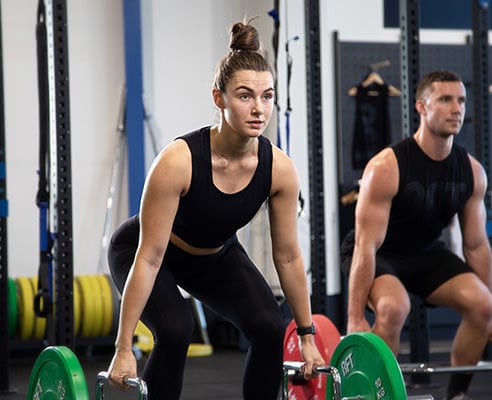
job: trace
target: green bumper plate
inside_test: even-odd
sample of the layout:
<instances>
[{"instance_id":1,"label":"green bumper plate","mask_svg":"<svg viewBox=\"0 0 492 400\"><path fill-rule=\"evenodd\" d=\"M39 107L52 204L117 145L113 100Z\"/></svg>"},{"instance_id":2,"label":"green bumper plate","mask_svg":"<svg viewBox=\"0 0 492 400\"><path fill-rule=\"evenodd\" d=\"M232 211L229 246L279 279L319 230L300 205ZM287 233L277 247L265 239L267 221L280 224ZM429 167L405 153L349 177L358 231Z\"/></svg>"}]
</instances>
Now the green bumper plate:
<instances>
[{"instance_id":1,"label":"green bumper plate","mask_svg":"<svg viewBox=\"0 0 492 400\"><path fill-rule=\"evenodd\" d=\"M68 347L62 346L51 346L44 349L37 358L30 376L27 396L27 400L89 400L88 390L84 374L80 364L76 356Z\"/></svg>"},{"instance_id":2,"label":"green bumper plate","mask_svg":"<svg viewBox=\"0 0 492 400\"><path fill-rule=\"evenodd\" d=\"M9 338L13 338L16 335L18 316L18 306L17 299L16 286L15 282L13 278L9 277L8 280L8 326Z\"/></svg>"},{"instance_id":3,"label":"green bumper plate","mask_svg":"<svg viewBox=\"0 0 492 400\"><path fill-rule=\"evenodd\" d=\"M338 369L341 377L341 397L352 397L361 396L365 400L396 400L407 399L407 395L403 377L396 359L386 343L377 335L369 332L358 332L345 336L337 347L332 357L330 364ZM327 386L326 399L333 399L331 383Z\"/></svg>"}]
</instances>

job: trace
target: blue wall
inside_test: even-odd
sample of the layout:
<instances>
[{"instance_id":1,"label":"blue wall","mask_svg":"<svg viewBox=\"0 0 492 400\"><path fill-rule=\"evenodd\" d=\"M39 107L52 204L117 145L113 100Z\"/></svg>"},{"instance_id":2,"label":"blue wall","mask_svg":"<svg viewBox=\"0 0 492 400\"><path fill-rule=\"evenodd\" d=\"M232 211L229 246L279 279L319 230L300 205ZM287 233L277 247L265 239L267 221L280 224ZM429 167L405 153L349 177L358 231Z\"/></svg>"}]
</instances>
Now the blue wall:
<instances>
[{"instance_id":1,"label":"blue wall","mask_svg":"<svg viewBox=\"0 0 492 400\"><path fill-rule=\"evenodd\" d=\"M420 0L419 7L421 28L450 29L472 29L472 2L460 0ZM399 0L384 0L384 27L399 27ZM492 10L489 5L489 20L492 20ZM471 0L478 1L485 4L489 4L489 0Z\"/></svg>"}]
</instances>

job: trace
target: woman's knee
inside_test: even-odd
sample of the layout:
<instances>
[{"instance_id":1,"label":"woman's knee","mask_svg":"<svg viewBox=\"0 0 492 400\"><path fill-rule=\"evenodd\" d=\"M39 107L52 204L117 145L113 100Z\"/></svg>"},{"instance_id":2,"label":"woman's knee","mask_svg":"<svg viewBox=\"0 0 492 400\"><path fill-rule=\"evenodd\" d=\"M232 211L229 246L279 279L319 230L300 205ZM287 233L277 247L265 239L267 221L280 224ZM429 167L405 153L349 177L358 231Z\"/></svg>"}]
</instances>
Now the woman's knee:
<instances>
[{"instance_id":1,"label":"woman's knee","mask_svg":"<svg viewBox=\"0 0 492 400\"><path fill-rule=\"evenodd\" d=\"M187 318L182 318L172 321L165 319L150 319L143 316L142 320L148 327L151 331L156 342L166 343L166 346L188 346L193 336L194 330L194 323L193 319Z\"/></svg>"},{"instance_id":2,"label":"woman's knee","mask_svg":"<svg viewBox=\"0 0 492 400\"><path fill-rule=\"evenodd\" d=\"M244 328L244 333L250 341L259 342L272 342L283 341L285 330L285 325L283 316L280 310L276 310L268 313L255 313Z\"/></svg>"}]
</instances>

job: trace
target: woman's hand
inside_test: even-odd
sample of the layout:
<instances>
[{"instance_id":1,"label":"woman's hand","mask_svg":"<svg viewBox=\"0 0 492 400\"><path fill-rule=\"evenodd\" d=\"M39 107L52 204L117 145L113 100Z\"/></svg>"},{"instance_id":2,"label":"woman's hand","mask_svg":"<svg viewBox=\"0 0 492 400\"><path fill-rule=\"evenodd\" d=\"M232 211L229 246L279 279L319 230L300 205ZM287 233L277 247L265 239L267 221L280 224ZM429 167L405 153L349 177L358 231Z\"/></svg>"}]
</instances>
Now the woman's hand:
<instances>
[{"instance_id":1,"label":"woman's hand","mask_svg":"<svg viewBox=\"0 0 492 400\"><path fill-rule=\"evenodd\" d=\"M300 372L304 377L306 379L310 379L315 378L319 374L315 368L319 366L323 366L326 365L326 361L324 359L321 355L315 343L314 339L314 335L305 335L300 337L300 349L302 357L305 363Z\"/></svg>"},{"instance_id":2,"label":"woman's hand","mask_svg":"<svg viewBox=\"0 0 492 400\"><path fill-rule=\"evenodd\" d=\"M117 350L114 355L109 367L108 373L109 381L110 385L121 390L127 390L131 387L123 382L125 378L137 378L137 371L136 360L132 350L126 351Z\"/></svg>"}]
</instances>

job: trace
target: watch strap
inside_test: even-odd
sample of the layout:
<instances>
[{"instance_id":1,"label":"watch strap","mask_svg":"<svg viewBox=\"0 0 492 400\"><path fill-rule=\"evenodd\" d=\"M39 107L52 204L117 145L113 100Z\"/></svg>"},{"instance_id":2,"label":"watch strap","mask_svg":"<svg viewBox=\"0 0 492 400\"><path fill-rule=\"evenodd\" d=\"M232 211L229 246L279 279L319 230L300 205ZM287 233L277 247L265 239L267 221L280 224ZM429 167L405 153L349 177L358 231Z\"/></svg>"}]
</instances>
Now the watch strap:
<instances>
[{"instance_id":1,"label":"watch strap","mask_svg":"<svg viewBox=\"0 0 492 400\"><path fill-rule=\"evenodd\" d=\"M296 330L298 336L304 336L302 335L312 334L312 335L316 334L316 331L313 323L311 323L311 325L307 327L297 327Z\"/></svg>"}]
</instances>

